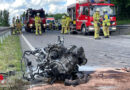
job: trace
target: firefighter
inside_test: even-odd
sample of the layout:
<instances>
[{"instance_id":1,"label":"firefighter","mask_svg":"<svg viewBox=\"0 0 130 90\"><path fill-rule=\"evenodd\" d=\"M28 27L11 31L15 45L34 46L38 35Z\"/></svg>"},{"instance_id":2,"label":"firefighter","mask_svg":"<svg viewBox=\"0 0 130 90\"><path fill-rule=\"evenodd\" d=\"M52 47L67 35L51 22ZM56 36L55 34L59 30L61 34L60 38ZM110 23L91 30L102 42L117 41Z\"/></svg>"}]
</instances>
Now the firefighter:
<instances>
[{"instance_id":1,"label":"firefighter","mask_svg":"<svg viewBox=\"0 0 130 90\"><path fill-rule=\"evenodd\" d=\"M53 22L51 20L49 23L49 29L52 30L53 24Z\"/></svg>"},{"instance_id":2,"label":"firefighter","mask_svg":"<svg viewBox=\"0 0 130 90\"><path fill-rule=\"evenodd\" d=\"M56 21L55 25L55 29L58 30L59 30L59 28L58 21Z\"/></svg>"},{"instance_id":3,"label":"firefighter","mask_svg":"<svg viewBox=\"0 0 130 90\"><path fill-rule=\"evenodd\" d=\"M39 32L40 36L42 34L41 27L41 22L40 13L37 13L37 16L35 16L35 25L36 29L35 33L37 36Z\"/></svg>"},{"instance_id":4,"label":"firefighter","mask_svg":"<svg viewBox=\"0 0 130 90\"><path fill-rule=\"evenodd\" d=\"M65 30L66 24L66 20L65 16L66 15L62 16L61 25L62 23L62 28L61 32L62 34L66 34L68 32Z\"/></svg>"},{"instance_id":5,"label":"firefighter","mask_svg":"<svg viewBox=\"0 0 130 90\"><path fill-rule=\"evenodd\" d=\"M69 15L70 14L67 14L66 19L66 29L68 34L70 31L70 23L72 20Z\"/></svg>"},{"instance_id":6,"label":"firefighter","mask_svg":"<svg viewBox=\"0 0 130 90\"><path fill-rule=\"evenodd\" d=\"M16 32L16 27L15 29L16 26L15 17L13 17L12 22L12 27L13 27L12 32L13 36Z\"/></svg>"},{"instance_id":7,"label":"firefighter","mask_svg":"<svg viewBox=\"0 0 130 90\"><path fill-rule=\"evenodd\" d=\"M103 30L104 36L105 38L109 38L109 34L110 36L109 32L110 22L110 18L107 12L107 10L102 11L104 12L103 19Z\"/></svg>"},{"instance_id":8,"label":"firefighter","mask_svg":"<svg viewBox=\"0 0 130 90\"><path fill-rule=\"evenodd\" d=\"M94 37L96 39L101 39L99 35L100 31L100 10L98 9L96 9L96 11L93 16L94 26L95 30Z\"/></svg>"},{"instance_id":9,"label":"firefighter","mask_svg":"<svg viewBox=\"0 0 130 90\"><path fill-rule=\"evenodd\" d=\"M17 34L21 34L21 27L22 27L19 17L17 15L16 24Z\"/></svg>"}]
</instances>

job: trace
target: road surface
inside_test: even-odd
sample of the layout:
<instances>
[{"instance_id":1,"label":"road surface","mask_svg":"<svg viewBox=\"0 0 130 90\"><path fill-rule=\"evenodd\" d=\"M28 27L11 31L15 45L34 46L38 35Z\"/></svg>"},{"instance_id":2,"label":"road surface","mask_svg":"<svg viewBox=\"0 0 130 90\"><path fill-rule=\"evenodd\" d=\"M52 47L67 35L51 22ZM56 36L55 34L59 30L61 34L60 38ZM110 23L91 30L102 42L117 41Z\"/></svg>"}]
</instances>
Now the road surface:
<instances>
[{"instance_id":1,"label":"road surface","mask_svg":"<svg viewBox=\"0 0 130 90\"><path fill-rule=\"evenodd\" d=\"M37 36L33 33L29 33L23 32L23 33L20 37L22 48L23 51L36 48L42 48L46 47L49 43L55 43L57 40L57 36L63 36L65 39L65 46L69 47L69 46L73 45L77 45L78 47L82 46L85 50L85 54L88 60L88 63L84 66L80 67L80 70L89 70L99 68L103 68L110 67L115 68L130 67L130 36L128 35L120 35L112 36L108 39L103 38L103 36L101 40L96 40L92 37L94 36L75 35L63 35L58 31L47 31L47 32L40 36Z\"/></svg>"}]
</instances>

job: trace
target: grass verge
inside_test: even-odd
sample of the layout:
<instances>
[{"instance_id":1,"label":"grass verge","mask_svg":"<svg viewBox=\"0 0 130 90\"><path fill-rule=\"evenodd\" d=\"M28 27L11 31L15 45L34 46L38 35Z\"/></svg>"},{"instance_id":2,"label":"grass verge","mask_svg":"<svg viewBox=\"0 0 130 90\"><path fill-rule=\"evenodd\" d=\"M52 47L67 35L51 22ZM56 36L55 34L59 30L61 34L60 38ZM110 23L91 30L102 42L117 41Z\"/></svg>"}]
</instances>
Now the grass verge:
<instances>
[{"instance_id":1,"label":"grass verge","mask_svg":"<svg viewBox=\"0 0 130 90\"><path fill-rule=\"evenodd\" d=\"M12 70L20 71L20 62L22 55L21 47L20 44L20 40L18 36L10 36L7 38L6 39L3 44L0 44L0 72L3 72L4 73L9 71ZM9 68L9 65L14 65L14 67L13 68Z\"/></svg>"},{"instance_id":2,"label":"grass verge","mask_svg":"<svg viewBox=\"0 0 130 90\"><path fill-rule=\"evenodd\" d=\"M130 24L130 19L126 20L117 20L117 25L119 25Z\"/></svg>"}]
</instances>

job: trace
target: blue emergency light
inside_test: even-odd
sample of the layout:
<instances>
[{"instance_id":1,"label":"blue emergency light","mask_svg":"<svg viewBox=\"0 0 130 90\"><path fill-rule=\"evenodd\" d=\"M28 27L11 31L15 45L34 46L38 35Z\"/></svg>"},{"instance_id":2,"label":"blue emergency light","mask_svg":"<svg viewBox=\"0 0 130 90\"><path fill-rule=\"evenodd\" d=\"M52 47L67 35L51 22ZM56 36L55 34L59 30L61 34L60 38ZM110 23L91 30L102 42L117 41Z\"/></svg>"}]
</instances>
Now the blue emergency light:
<instances>
[{"instance_id":1,"label":"blue emergency light","mask_svg":"<svg viewBox=\"0 0 130 90\"><path fill-rule=\"evenodd\" d=\"M91 3L96 3L94 2L98 0L90 0ZM111 3L111 0L108 0L108 3ZM99 0L99 2L102 1L106 1L104 0Z\"/></svg>"},{"instance_id":2,"label":"blue emergency light","mask_svg":"<svg viewBox=\"0 0 130 90\"><path fill-rule=\"evenodd\" d=\"M108 3L111 3L111 0L108 0Z\"/></svg>"},{"instance_id":3,"label":"blue emergency light","mask_svg":"<svg viewBox=\"0 0 130 90\"><path fill-rule=\"evenodd\" d=\"M91 0L91 3L94 3L95 1L96 0Z\"/></svg>"}]
</instances>

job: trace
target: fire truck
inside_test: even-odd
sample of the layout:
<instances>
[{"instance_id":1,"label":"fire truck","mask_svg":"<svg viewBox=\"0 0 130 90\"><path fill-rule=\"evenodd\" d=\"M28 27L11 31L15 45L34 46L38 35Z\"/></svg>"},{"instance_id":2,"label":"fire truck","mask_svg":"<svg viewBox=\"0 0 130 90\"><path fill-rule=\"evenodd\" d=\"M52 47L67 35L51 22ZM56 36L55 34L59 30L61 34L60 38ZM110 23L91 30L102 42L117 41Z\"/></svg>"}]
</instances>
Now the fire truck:
<instances>
[{"instance_id":1,"label":"fire truck","mask_svg":"<svg viewBox=\"0 0 130 90\"><path fill-rule=\"evenodd\" d=\"M89 0L81 1L81 2L77 0L76 4L73 4L67 7L67 11L69 15L73 21L72 25L71 23L70 26L71 30L75 31L75 30L77 31L75 32L80 31L84 34L89 34L90 32L94 32L93 14L94 14L97 8L99 8L100 12L100 14L102 18L103 14L103 11L104 9L107 10L108 14L110 17L110 21L111 25L110 28L110 32L116 31L116 20L115 5L110 3L110 0L106 1L107 0ZM100 30L102 31L102 26L101 24ZM102 21L103 19L101 18L101 20Z\"/></svg>"},{"instance_id":2,"label":"fire truck","mask_svg":"<svg viewBox=\"0 0 130 90\"><path fill-rule=\"evenodd\" d=\"M35 16L38 14L36 13L40 13L41 23L41 27L43 32L45 32L46 24L45 11L42 9L37 10L33 9L28 9L26 12L26 14L24 18L25 30L25 31L30 32L35 32L36 28L35 27Z\"/></svg>"},{"instance_id":3,"label":"fire truck","mask_svg":"<svg viewBox=\"0 0 130 90\"><path fill-rule=\"evenodd\" d=\"M46 20L46 28L50 30L51 30L50 25L50 23L52 23L52 27L51 25L52 29L54 29L55 22L55 18L53 17L47 17Z\"/></svg>"}]
</instances>

